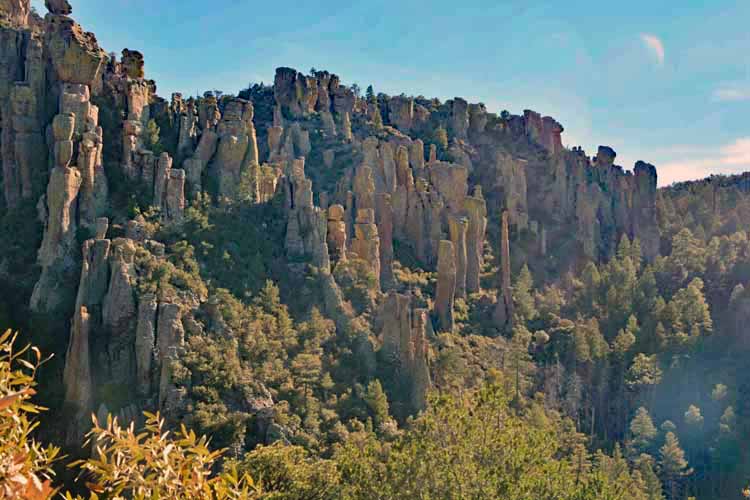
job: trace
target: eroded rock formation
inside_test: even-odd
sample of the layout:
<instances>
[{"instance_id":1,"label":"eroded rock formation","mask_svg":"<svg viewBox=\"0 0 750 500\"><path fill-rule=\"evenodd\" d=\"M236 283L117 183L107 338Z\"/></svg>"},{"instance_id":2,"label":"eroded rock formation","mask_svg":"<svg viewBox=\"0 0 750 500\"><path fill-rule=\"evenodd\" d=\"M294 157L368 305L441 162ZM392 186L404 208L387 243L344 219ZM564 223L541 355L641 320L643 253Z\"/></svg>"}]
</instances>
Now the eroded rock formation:
<instances>
[{"instance_id":1,"label":"eroded rock formation","mask_svg":"<svg viewBox=\"0 0 750 500\"><path fill-rule=\"evenodd\" d=\"M380 239L377 226L375 223L375 216L373 208L366 208L362 209L358 209L356 220L354 227L355 234L351 246L351 253L367 263L371 270L377 284L378 290L380 287Z\"/></svg>"},{"instance_id":2,"label":"eroded rock formation","mask_svg":"<svg viewBox=\"0 0 750 500\"><path fill-rule=\"evenodd\" d=\"M500 257L501 265L500 283L495 314L495 319L500 329L505 329L512 328L513 316L513 304L511 274L510 252L509 229L509 224L510 214L506 211L502 213L501 224L501 239L500 243L501 251Z\"/></svg>"},{"instance_id":3,"label":"eroded rock formation","mask_svg":"<svg viewBox=\"0 0 750 500\"><path fill-rule=\"evenodd\" d=\"M428 310L413 307L412 296L391 292L387 296L380 312L380 322L382 326L380 334L382 340L381 357L388 364L389 368L400 374L399 382L404 390L400 392L408 395L405 402L408 406L408 413L418 412L425 408L427 392L431 384L428 363L429 344L426 336L428 317Z\"/></svg>"},{"instance_id":4,"label":"eroded rock formation","mask_svg":"<svg viewBox=\"0 0 750 500\"><path fill-rule=\"evenodd\" d=\"M437 273L437 284L435 296L435 310L438 322L438 326L441 331L452 332L454 327L454 300L456 288L456 279L457 275L455 251L453 243L448 240L443 240L439 242Z\"/></svg>"}]
</instances>

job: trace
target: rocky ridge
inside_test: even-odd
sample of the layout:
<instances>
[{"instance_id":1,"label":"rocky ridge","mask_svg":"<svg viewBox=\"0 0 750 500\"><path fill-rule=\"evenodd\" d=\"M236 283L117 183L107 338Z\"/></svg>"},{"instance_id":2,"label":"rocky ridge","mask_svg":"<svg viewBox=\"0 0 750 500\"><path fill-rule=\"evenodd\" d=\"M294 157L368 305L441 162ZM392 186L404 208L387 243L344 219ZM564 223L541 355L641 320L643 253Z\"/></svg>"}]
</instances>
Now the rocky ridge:
<instances>
[{"instance_id":1,"label":"rocky ridge","mask_svg":"<svg viewBox=\"0 0 750 500\"><path fill-rule=\"evenodd\" d=\"M441 103L420 98L379 96L374 102L364 100L328 71L304 75L290 68L278 68L268 103L233 96L188 98L175 93L169 102L157 96L155 82L146 79L143 54L125 48L120 59L106 54L72 18L69 2L48 0L45 19L33 18L27 0L0 2L0 61L0 147L5 205L11 211L24 200L36 201L45 230L37 258L42 272L31 298L31 309L42 313L57 309L78 283L64 377L65 401L77 417L69 430L70 443L81 437L85 413L109 410L98 388L116 386L127 403L115 408L126 419L151 406L176 415L186 402L179 388L171 382L170 360L178 357L186 335L207 333L222 321L199 321L212 313L209 294L150 287L151 266L167 260L164 245L155 240L143 215L128 221L119 213L110 221L112 177L140 185L162 224L179 227L188 203L210 190L219 204L247 196L253 204L283 198L286 220L284 244L290 270L316 270L326 311L339 329L360 334L353 310L333 276L337 265L355 259L363 262L372 276L380 303L380 329L364 342L392 367L409 395L408 404L413 412L423 408L430 383L428 331L454 329L454 301L481 291L488 223L501 228L501 291L496 312L499 331L512 323L511 236L531 242L542 261L556 248L576 248L570 255L554 255L573 266L575 254L599 259L611 254L621 234L639 238L646 258L657 256L660 235L656 224L656 169L639 161L631 174L614 164L616 153L603 145L591 159L580 148L566 149L562 142L562 125L533 111L500 117L460 98ZM433 308L416 307L417 299L394 278L394 261L407 250L423 268L437 273ZM171 152L155 151L148 132L152 122L161 124L161 136L173 138ZM343 168L332 184L315 181L338 166ZM430 142L437 127L446 130L448 144ZM259 118L255 112L262 104L271 108L271 117Z\"/></svg>"}]
</instances>

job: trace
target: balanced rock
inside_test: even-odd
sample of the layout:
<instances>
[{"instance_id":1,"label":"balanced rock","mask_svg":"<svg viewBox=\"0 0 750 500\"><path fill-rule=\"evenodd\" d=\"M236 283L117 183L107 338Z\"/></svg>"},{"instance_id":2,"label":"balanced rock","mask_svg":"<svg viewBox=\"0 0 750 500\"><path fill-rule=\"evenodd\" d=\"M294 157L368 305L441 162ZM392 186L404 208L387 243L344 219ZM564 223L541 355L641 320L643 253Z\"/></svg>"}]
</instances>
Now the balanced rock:
<instances>
[{"instance_id":1,"label":"balanced rock","mask_svg":"<svg viewBox=\"0 0 750 500\"><path fill-rule=\"evenodd\" d=\"M45 6L51 14L68 16L72 14L72 8L68 0L45 0Z\"/></svg>"}]
</instances>

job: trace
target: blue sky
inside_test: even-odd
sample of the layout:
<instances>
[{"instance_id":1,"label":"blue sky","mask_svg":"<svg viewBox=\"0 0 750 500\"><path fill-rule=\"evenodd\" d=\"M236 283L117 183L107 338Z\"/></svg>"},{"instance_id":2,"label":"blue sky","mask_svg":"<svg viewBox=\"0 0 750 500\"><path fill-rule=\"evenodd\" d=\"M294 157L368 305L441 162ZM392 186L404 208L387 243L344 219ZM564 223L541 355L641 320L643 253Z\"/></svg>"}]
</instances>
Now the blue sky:
<instances>
[{"instance_id":1,"label":"blue sky","mask_svg":"<svg viewBox=\"0 0 750 500\"><path fill-rule=\"evenodd\" d=\"M105 50L118 52L125 47L145 52L147 77L157 80L160 95L167 97L175 90L189 95L212 88L234 93L249 82L272 81L276 66L289 66L306 71L312 67L338 73L344 81L390 94L404 93L445 99L457 96L485 103L491 111L532 109L553 116L565 126L564 143L569 146L582 145L591 156L599 144L611 145L618 153L618 163L628 168L641 159L657 165L661 184L750 169L750 0L695 0L604 2L589 0L474 0L450 1L382 0L335 2L306 1L260 2L256 0L72 0L75 18L89 31L94 31ZM45 12L42 0L32 0L40 12Z\"/></svg>"}]
</instances>

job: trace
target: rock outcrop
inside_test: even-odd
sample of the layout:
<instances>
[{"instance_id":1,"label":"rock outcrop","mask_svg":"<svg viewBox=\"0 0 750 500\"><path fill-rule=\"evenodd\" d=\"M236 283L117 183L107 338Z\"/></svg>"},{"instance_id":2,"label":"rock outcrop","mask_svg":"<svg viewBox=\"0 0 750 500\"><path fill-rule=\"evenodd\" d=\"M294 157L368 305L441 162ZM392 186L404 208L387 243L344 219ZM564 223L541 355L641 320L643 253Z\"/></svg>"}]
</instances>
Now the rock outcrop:
<instances>
[{"instance_id":1,"label":"rock outcrop","mask_svg":"<svg viewBox=\"0 0 750 500\"><path fill-rule=\"evenodd\" d=\"M399 403L407 405L406 415L425 409L427 392L431 385L428 361L429 344L426 336L428 317L428 310L413 307L411 296L390 292L387 296L380 312L381 335L382 347L380 353L381 357L395 373L399 374L398 382L402 390L398 392L407 396Z\"/></svg>"},{"instance_id":2,"label":"rock outcrop","mask_svg":"<svg viewBox=\"0 0 750 500\"><path fill-rule=\"evenodd\" d=\"M218 181L218 191L220 196L232 197L236 196L240 181L240 175L252 165L259 165L259 156L255 129L253 124L254 110L252 103L241 99L235 98L226 103L221 120L217 126L218 141L216 154L212 163L212 168Z\"/></svg>"},{"instance_id":3,"label":"rock outcrop","mask_svg":"<svg viewBox=\"0 0 750 500\"><path fill-rule=\"evenodd\" d=\"M277 68L274 82L274 93L276 102L284 113L293 118L301 118L307 116L316 111L342 116L350 115L354 107L355 97L352 90L340 84L338 76L325 72L317 72L313 75L306 76L290 68Z\"/></svg>"},{"instance_id":4,"label":"rock outcrop","mask_svg":"<svg viewBox=\"0 0 750 500\"><path fill-rule=\"evenodd\" d=\"M62 15L69 16L72 12L72 8L68 0L45 0L45 6L51 14L58 15Z\"/></svg>"},{"instance_id":5,"label":"rock outcrop","mask_svg":"<svg viewBox=\"0 0 750 500\"><path fill-rule=\"evenodd\" d=\"M467 264L467 238L468 220L463 217L452 215L448 219L449 235L451 243L452 241L455 257L456 278L455 297L466 298Z\"/></svg>"},{"instance_id":6,"label":"rock outcrop","mask_svg":"<svg viewBox=\"0 0 750 500\"><path fill-rule=\"evenodd\" d=\"M468 197L464 200L464 211L468 220L468 225L466 235L467 248L466 273L466 289L468 293L477 293L480 289L480 279L481 273L484 263L484 245L487 222L487 212L485 200L483 198L481 187L475 187L474 196Z\"/></svg>"},{"instance_id":7,"label":"rock outcrop","mask_svg":"<svg viewBox=\"0 0 750 500\"><path fill-rule=\"evenodd\" d=\"M501 268L499 292L495 314L495 319L497 324L500 329L507 329L512 328L513 322L513 301L511 275L510 252L509 229L509 214L506 210L502 215L501 224L501 237L500 245L501 249L500 260Z\"/></svg>"},{"instance_id":8,"label":"rock outcrop","mask_svg":"<svg viewBox=\"0 0 750 500\"><path fill-rule=\"evenodd\" d=\"M65 361L65 404L77 418L69 420L67 433L70 443L77 443L90 424L88 414L103 405L110 411L123 412L133 418L137 417L139 408L164 408L165 401L172 396L174 400L170 360L175 358L184 339L183 317L184 305L154 294L138 292L143 281L149 279L149 271L142 269L136 256L140 255L142 259L165 259L163 245L150 241L138 242L127 238L105 239L87 239L82 248L83 260L68 350ZM192 297L186 304L196 308L199 304ZM95 388L108 387L106 394ZM135 405L135 412L126 409Z\"/></svg>"},{"instance_id":9,"label":"rock outcrop","mask_svg":"<svg viewBox=\"0 0 750 500\"><path fill-rule=\"evenodd\" d=\"M435 311L437 318L439 330L448 332L452 332L454 327L454 302L456 287L457 275L455 251L453 243L448 240L443 240L439 242L437 273L437 284L435 296Z\"/></svg>"},{"instance_id":10,"label":"rock outcrop","mask_svg":"<svg viewBox=\"0 0 750 500\"><path fill-rule=\"evenodd\" d=\"M135 185L145 185L147 204L160 210L162 224L182 222L188 199L199 200L206 190L222 203L265 203L284 194L286 222L285 247L292 271L316 268L326 312L341 330L356 334L362 359L374 358L371 332L357 330L352 312L331 273L331 265L357 258L366 263L380 288L389 292L381 312L381 357L394 364L407 397L400 403L411 412L422 410L430 383L427 332L431 327L427 310L414 307L416 298L394 292L406 288L394 278L393 261L406 255L428 271L438 271L433 313L440 331L454 330L454 300L480 291L487 220L502 213L500 290L495 313L499 328L512 328L513 312L510 260L510 233L538 239L529 245L536 258L569 243L579 252L549 257L574 262L578 254L602 259L611 254L621 234L639 238L646 259L657 256L660 236L656 224L656 170L640 161L630 174L617 165L614 149L602 145L593 160L578 148L562 147L562 125L529 109L520 116L496 116L458 97L446 102L382 94L368 103L328 71L305 75L289 68L278 68L272 87L246 93L257 101L217 93L186 99L175 93L169 102L157 96L155 82L146 79L143 53L125 48L120 59L101 50L96 39L69 17L73 10L68 0L44 0L49 13L43 21L31 13L30 0L0 0L0 151L4 201L9 210L36 199L45 230L37 258L42 271L31 298L32 310L48 313L65 305L72 322L64 375L65 401L73 416L68 437L78 440L85 429L87 413L103 408L135 415L140 407L177 408L182 396L172 380L171 361L179 358L186 331L203 331L194 312L206 298L167 295L148 279L143 262L167 264L164 243L151 241L154 231L144 215L130 222L117 212L110 231L107 173L122 173ZM81 271L74 307L71 296L79 263ZM439 129L448 133L448 142L431 134ZM408 134L432 140L425 159L425 142ZM321 203L314 205L313 181ZM118 396L103 395L102 386Z\"/></svg>"},{"instance_id":11,"label":"rock outcrop","mask_svg":"<svg viewBox=\"0 0 750 500\"><path fill-rule=\"evenodd\" d=\"M46 219L44 235L37 259L42 267L42 274L34 289L31 300L31 308L38 311L53 311L61 302L63 293L60 289L65 287L66 283L60 283L55 274L62 271L69 270L75 266L73 254L77 227L76 203L82 180L78 170L68 166L72 152L72 141L60 140L69 151L60 151L57 156L56 165L51 172L46 197L45 209Z\"/></svg>"},{"instance_id":12,"label":"rock outcrop","mask_svg":"<svg viewBox=\"0 0 750 500\"><path fill-rule=\"evenodd\" d=\"M320 268L330 269L330 261L327 242L327 230L328 222L326 212L313 205L312 182L306 178L304 169L305 163L304 158L299 158L293 162L293 170L286 186L288 205L288 214L285 246L288 254L293 260L308 259L313 266Z\"/></svg>"},{"instance_id":13,"label":"rock outcrop","mask_svg":"<svg viewBox=\"0 0 750 500\"><path fill-rule=\"evenodd\" d=\"M383 289L389 289L394 285L393 264L394 259L393 240L393 211L391 203L391 195L384 193L380 193L376 195L376 221L379 235L380 245L379 253L380 255L380 281Z\"/></svg>"},{"instance_id":14,"label":"rock outcrop","mask_svg":"<svg viewBox=\"0 0 750 500\"><path fill-rule=\"evenodd\" d=\"M355 234L351 244L351 249L352 255L364 261L370 268L375 279L377 289L380 289L380 269L381 265L380 256L380 239L377 226L375 223L375 214L372 208L358 209L356 220L354 227Z\"/></svg>"},{"instance_id":15,"label":"rock outcrop","mask_svg":"<svg viewBox=\"0 0 750 500\"><path fill-rule=\"evenodd\" d=\"M31 0L0 0L0 19L2 19L12 26L21 27L25 27L28 23L28 19L31 9Z\"/></svg>"},{"instance_id":16,"label":"rock outcrop","mask_svg":"<svg viewBox=\"0 0 750 500\"><path fill-rule=\"evenodd\" d=\"M65 400L68 409L71 413L71 422L77 422L69 427L65 440L68 445L79 445L86 430L80 423L87 421L93 408L93 399L94 389L90 363L91 359L89 348L90 338L90 317L86 306L81 306L74 315L72 328L66 356L66 363L63 378L63 382L65 389Z\"/></svg>"},{"instance_id":17,"label":"rock outcrop","mask_svg":"<svg viewBox=\"0 0 750 500\"><path fill-rule=\"evenodd\" d=\"M331 259L334 263L342 261L346 261L347 235L346 224L344 220L345 214L344 207L338 204L334 204L327 208L328 223L327 228L327 241L329 254Z\"/></svg>"}]
</instances>

